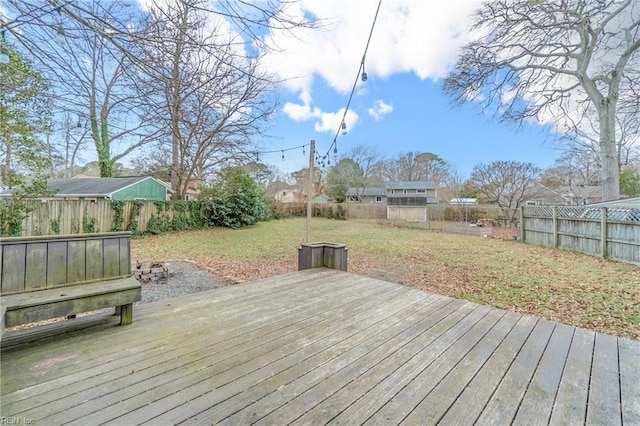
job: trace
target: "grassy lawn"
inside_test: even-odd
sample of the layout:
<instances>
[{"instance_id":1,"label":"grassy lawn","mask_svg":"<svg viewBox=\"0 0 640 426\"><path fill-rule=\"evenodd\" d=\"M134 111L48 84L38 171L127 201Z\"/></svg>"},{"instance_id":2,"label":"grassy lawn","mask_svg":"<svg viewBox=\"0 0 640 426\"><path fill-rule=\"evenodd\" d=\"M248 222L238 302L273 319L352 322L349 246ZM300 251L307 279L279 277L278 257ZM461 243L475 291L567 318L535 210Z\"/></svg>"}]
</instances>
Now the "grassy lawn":
<instances>
[{"instance_id":1,"label":"grassy lawn","mask_svg":"<svg viewBox=\"0 0 640 426\"><path fill-rule=\"evenodd\" d=\"M400 228L364 221L336 221L313 218L311 240L342 243L348 246L349 271L425 290L608 333L640 340L640 267L570 252L525 244L516 241L450 234L407 228ZM297 246L306 239L306 223L304 219L288 219L279 221L263 222L255 226L237 230L215 229L142 237L132 241L133 259L174 260L189 260L235 282L242 282L297 270Z\"/></svg>"}]
</instances>

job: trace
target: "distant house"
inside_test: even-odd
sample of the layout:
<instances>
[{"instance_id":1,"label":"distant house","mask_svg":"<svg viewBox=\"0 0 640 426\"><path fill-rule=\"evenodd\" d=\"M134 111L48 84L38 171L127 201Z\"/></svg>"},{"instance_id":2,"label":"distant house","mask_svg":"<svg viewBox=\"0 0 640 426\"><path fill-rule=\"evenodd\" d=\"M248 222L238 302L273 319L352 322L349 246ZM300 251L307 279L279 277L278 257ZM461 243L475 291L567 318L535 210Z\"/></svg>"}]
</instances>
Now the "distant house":
<instances>
[{"instance_id":1,"label":"distant house","mask_svg":"<svg viewBox=\"0 0 640 426\"><path fill-rule=\"evenodd\" d=\"M477 198L452 198L448 203L454 206L468 206L477 205L478 201Z\"/></svg>"},{"instance_id":2,"label":"distant house","mask_svg":"<svg viewBox=\"0 0 640 426\"><path fill-rule=\"evenodd\" d=\"M346 198L346 202L350 203L375 204L386 204L386 192L385 188L352 188L347 189Z\"/></svg>"},{"instance_id":3,"label":"distant house","mask_svg":"<svg viewBox=\"0 0 640 426\"><path fill-rule=\"evenodd\" d=\"M274 197L277 202L284 203L293 203L300 202L302 198L299 191L296 189L285 189L275 192Z\"/></svg>"},{"instance_id":4,"label":"distant house","mask_svg":"<svg viewBox=\"0 0 640 426\"><path fill-rule=\"evenodd\" d=\"M391 220L398 220L426 222L428 217L427 210L428 205L438 203L435 187L431 181L393 181L385 184L385 188L350 188L347 190L346 199L348 203L366 203L386 205L387 209L387 218Z\"/></svg>"},{"instance_id":5,"label":"distant house","mask_svg":"<svg viewBox=\"0 0 640 426\"><path fill-rule=\"evenodd\" d=\"M583 205L595 203L601 201L601 186L585 185L560 186L556 188L552 188L541 186L535 190L536 195L524 202L524 205L547 205L551 206L556 205Z\"/></svg>"},{"instance_id":6,"label":"distant house","mask_svg":"<svg viewBox=\"0 0 640 426\"><path fill-rule=\"evenodd\" d=\"M197 200L200 193L200 186L201 180L196 178L192 179L189 179L185 188L182 196L182 200L188 201L192 201ZM167 200L172 200L172 195L175 191L173 190L170 182L159 180L168 190L167 195Z\"/></svg>"},{"instance_id":7,"label":"distant house","mask_svg":"<svg viewBox=\"0 0 640 426\"><path fill-rule=\"evenodd\" d=\"M171 191L163 183L151 177L145 176L134 176L132 177L90 178L80 178L50 179L48 182L48 190L56 192L51 198L55 199L78 200L82 199L89 200L105 199L126 201L131 200L140 200L163 201L167 199L167 191ZM0 195L6 197L11 196L12 190L5 190Z\"/></svg>"},{"instance_id":8,"label":"distant house","mask_svg":"<svg viewBox=\"0 0 640 426\"><path fill-rule=\"evenodd\" d=\"M332 200L325 194L319 194L312 199L312 202L316 204L323 204L328 203Z\"/></svg>"},{"instance_id":9,"label":"distant house","mask_svg":"<svg viewBox=\"0 0 640 426\"><path fill-rule=\"evenodd\" d=\"M396 181L386 183L385 187L387 196L387 219L409 221L424 222L428 222L428 216L427 209L429 204L438 204L435 187L431 181Z\"/></svg>"},{"instance_id":10,"label":"distant house","mask_svg":"<svg viewBox=\"0 0 640 426\"><path fill-rule=\"evenodd\" d=\"M628 198L623 198L621 199L602 202L591 204L588 206L593 207L601 207L624 208L631 208L640 209L640 197L632 197Z\"/></svg>"}]
</instances>

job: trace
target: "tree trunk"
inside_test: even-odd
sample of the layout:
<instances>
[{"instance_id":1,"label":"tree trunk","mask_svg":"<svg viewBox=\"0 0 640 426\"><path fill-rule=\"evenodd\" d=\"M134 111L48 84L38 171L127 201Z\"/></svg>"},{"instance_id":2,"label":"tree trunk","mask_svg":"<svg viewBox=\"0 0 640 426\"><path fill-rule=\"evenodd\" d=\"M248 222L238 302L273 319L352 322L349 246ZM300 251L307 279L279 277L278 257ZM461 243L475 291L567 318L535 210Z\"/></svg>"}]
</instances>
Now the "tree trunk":
<instances>
[{"instance_id":1,"label":"tree trunk","mask_svg":"<svg viewBox=\"0 0 640 426\"><path fill-rule=\"evenodd\" d=\"M179 153L180 148L179 125L179 117L181 109L180 88L181 81L180 78L180 59L182 55L184 37L186 33L189 9L188 4L182 4L183 10L182 19L178 26L179 35L175 43L175 48L172 60L172 73L171 90L172 104L171 123L172 127L171 131L172 149L171 186L173 190L172 200L181 200L183 197L182 180L183 182L183 172L180 165L181 161Z\"/></svg>"},{"instance_id":2,"label":"tree trunk","mask_svg":"<svg viewBox=\"0 0 640 426\"><path fill-rule=\"evenodd\" d=\"M602 100L599 109L599 121L600 129L599 139L602 174L602 201L615 200L620 198L619 189L619 169L618 156L615 131L615 105L612 105L608 97Z\"/></svg>"}]
</instances>

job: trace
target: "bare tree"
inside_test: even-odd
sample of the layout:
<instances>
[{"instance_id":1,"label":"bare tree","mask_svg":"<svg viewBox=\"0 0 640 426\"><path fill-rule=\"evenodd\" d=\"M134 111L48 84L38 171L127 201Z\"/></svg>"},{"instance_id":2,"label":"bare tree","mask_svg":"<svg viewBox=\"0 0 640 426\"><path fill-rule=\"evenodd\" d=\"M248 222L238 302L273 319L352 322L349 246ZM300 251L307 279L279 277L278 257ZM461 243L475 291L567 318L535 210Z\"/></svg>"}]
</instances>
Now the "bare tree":
<instances>
[{"instance_id":1,"label":"bare tree","mask_svg":"<svg viewBox=\"0 0 640 426\"><path fill-rule=\"evenodd\" d=\"M437 189L446 184L452 173L452 168L449 163L434 153L427 152L416 155L416 159L420 164L424 174L422 179L433 183Z\"/></svg>"},{"instance_id":2,"label":"bare tree","mask_svg":"<svg viewBox=\"0 0 640 426\"><path fill-rule=\"evenodd\" d=\"M495 202L500 208L504 215L510 218L511 223L515 221L517 210L523 202L538 195L540 190L537 184L542 170L532 164L513 161L496 161L487 165L479 164L473 168L470 178L470 183L478 188L481 193L491 202Z\"/></svg>"},{"instance_id":3,"label":"bare tree","mask_svg":"<svg viewBox=\"0 0 640 426\"><path fill-rule=\"evenodd\" d=\"M145 126L147 122L136 119L140 111L139 106L128 104L121 96L127 87L124 83L135 83L135 77L148 76L147 82L159 76L159 69L174 69L181 61L149 61L149 55L140 55L141 49L133 46L149 48L176 46L175 40L163 40L157 37L171 35L171 25L154 33L135 23L132 16L147 16L143 10L125 7L132 2L115 0L106 2L95 0L84 2L53 0L44 3L39 0L5 0L7 21L0 20L0 27L6 36L14 38L56 75L62 87L60 99L67 103L59 109L74 110L90 118L91 132L100 161L102 176L109 176L116 161L148 142L163 139ZM317 24L309 16L299 13L298 0L268 0L257 3L242 0L211 2L186 0L178 2L168 9L166 16L179 9L187 9L200 16L207 15L209 20L219 26L226 24L224 31L239 34L228 46L249 51L255 55L278 46L266 46L265 30L294 32L299 28L314 28ZM200 55L207 54L246 77L254 88L274 82L268 75L259 75L255 61L248 65L240 63L236 54L229 54L225 47L208 45L201 48ZM210 29L201 24L198 29L193 29L180 43L195 46ZM56 33L64 35L62 44L69 47L61 48L52 44ZM259 122L268 109L265 103L253 118ZM156 19L165 2L150 6ZM119 142L121 152L114 155L111 151L113 141ZM217 91L218 103L229 103L225 94ZM237 104L236 115L248 116L247 110ZM200 91L201 98L192 102L211 102L202 98L204 92L201 85L196 91ZM191 60L210 63L210 59L199 56ZM191 151L191 156L207 157L207 153ZM202 171L207 167L205 162L192 166ZM237 133L236 138L245 138L248 133ZM174 175L173 184L180 184ZM174 131L178 122L172 122Z\"/></svg>"},{"instance_id":4,"label":"bare tree","mask_svg":"<svg viewBox=\"0 0 640 426\"><path fill-rule=\"evenodd\" d=\"M309 168L302 168L302 169L292 172L291 177L294 182L293 185L301 196L301 201L306 201L309 190L308 178L309 174ZM311 194L312 198L316 195L324 193L326 186L326 174L323 169L314 166L313 171L313 188L314 194Z\"/></svg>"},{"instance_id":5,"label":"bare tree","mask_svg":"<svg viewBox=\"0 0 640 426\"><path fill-rule=\"evenodd\" d=\"M600 168L597 153L592 150L585 150L573 149L567 151L557 159L554 166L546 170L542 176L542 180L545 185L551 187L566 186L571 187L575 186L596 185L599 183L600 173Z\"/></svg>"},{"instance_id":6,"label":"bare tree","mask_svg":"<svg viewBox=\"0 0 640 426\"><path fill-rule=\"evenodd\" d=\"M419 180L419 163L416 158L420 153L409 152L407 153L400 153L394 158L378 163L374 168L374 173L382 182L395 181L415 181Z\"/></svg>"},{"instance_id":7,"label":"bare tree","mask_svg":"<svg viewBox=\"0 0 640 426\"><path fill-rule=\"evenodd\" d=\"M272 186L274 182L284 180L282 173L276 166L262 163L255 161L250 161L242 166L252 178L266 190Z\"/></svg>"},{"instance_id":8,"label":"bare tree","mask_svg":"<svg viewBox=\"0 0 640 426\"><path fill-rule=\"evenodd\" d=\"M118 16L131 18L131 14L124 14L125 8L118 2L101 3L91 2L81 5L69 4L60 8L60 13L36 19L37 13L29 3L15 4L20 12L29 18L14 35L38 60L47 73L56 91L56 109L67 113L72 112L88 120L90 134L100 167L100 176L105 177L113 176L114 164L154 138L144 128L144 124L136 115L138 100L128 75L132 64L123 53L101 34L92 29L111 17ZM48 25L51 20L58 20L60 31L64 31L64 37L56 39ZM75 10L77 19L63 19L62 10ZM118 37L122 46L126 43L123 37Z\"/></svg>"},{"instance_id":9,"label":"bare tree","mask_svg":"<svg viewBox=\"0 0 640 426\"><path fill-rule=\"evenodd\" d=\"M188 183L194 177L201 179L232 162L244 162L254 150L252 139L263 132L263 126L276 108L269 91L273 88L271 77L261 71L258 59L246 58L242 40L229 31L223 22L213 23L202 10L203 0L184 0L168 7L153 9L146 24L146 44L139 47L139 57L144 58L149 74L140 86L140 97L144 103L146 122L154 123L165 134L160 140L169 144L172 159L171 182L175 199L181 199Z\"/></svg>"},{"instance_id":10,"label":"bare tree","mask_svg":"<svg viewBox=\"0 0 640 426\"><path fill-rule=\"evenodd\" d=\"M68 178L74 175L78 160L80 159L80 152L84 147L89 139L90 129L82 119L69 113L65 113L61 115L61 120L52 126L46 134L46 139L47 153L50 159L51 165L51 175L59 177Z\"/></svg>"},{"instance_id":11,"label":"bare tree","mask_svg":"<svg viewBox=\"0 0 640 426\"><path fill-rule=\"evenodd\" d=\"M594 163L600 168L599 141L597 117L593 111L586 111L586 119L582 124L574 122L570 114L566 114L566 121L571 124L567 127L573 131L564 134L560 141L564 143L564 157L576 155L582 157L586 156L592 158ZM623 112L617 114L615 118L616 126L616 148L619 168L640 162L640 123L638 119L638 114L631 113L632 109L630 104L621 103L619 110ZM635 111L640 111L640 107L636 106Z\"/></svg>"},{"instance_id":12,"label":"bare tree","mask_svg":"<svg viewBox=\"0 0 640 426\"><path fill-rule=\"evenodd\" d=\"M120 51L121 55L133 63L143 72L147 69L147 65L130 47L131 43L144 45L146 34L138 32L131 20L131 14L144 14L140 9L133 8L131 0L92 0L84 2L65 0L49 0L45 3L41 0L5 0L9 22L0 22L0 27L16 38L30 51L34 46L19 28L26 24L31 24L47 29L53 39L56 33L60 34L62 20L83 26ZM320 23L308 14L301 13L300 0L263 0L259 2L240 0L220 0L215 2L199 2L198 10L230 23L234 30L243 36L256 49L278 49L278 46L268 46L263 36L265 30L291 32L295 37L297 28L317 28ZM150 6L152 9L169 3L161 2Z\"/></svg>"},{"instance_id":13,"label":"bare tree","mask_svg":"<svg viewBox=\"0 0 640 426\"><path fill-rule=\"evenodd\" d=\"M384 181L377 176L374 172L385 159L385 155L381 153L378 147L369 145L362 144L351 148L344 158L350 158L362 169L363 175L363 185L368 188L384 186Z\"/></svg>"},{"instance_id":14,"label":"bare tree","mask_svg":"<svg viewBox=\"0 0 640 426\"><path fill-rule=\"evenodd\" d=\"M382 162L375 167L376 174L382 177L382 181L432 181L437 188L445 183L452 169L450 164L435 154L427 152L410 152L398 154L396 158Z\"/></svg>"},{"instance_id":15,"label":"bare tree","mask_svg":"<svg viewBox=\"0 0 640 426\"><path fill-rule=\"evenodd\" d=\"M496 109L502 118L519 122L537 121L556 124L558 129L564 131L565 127L583 128L589 117L588 111L595 111L598 134L598 147L602 168L602 197L606 200L619 198L619 169L616 139L616 118L621 114L637 114L638 95L640 80L640 4L637 0L567 1L545 1L491 0L483 3L476 13L473 30L482 37L464 47L455 69L445 80L444 91L460 104L470 100L478 101L486 108Z\"/></svg>"}]
</instances>

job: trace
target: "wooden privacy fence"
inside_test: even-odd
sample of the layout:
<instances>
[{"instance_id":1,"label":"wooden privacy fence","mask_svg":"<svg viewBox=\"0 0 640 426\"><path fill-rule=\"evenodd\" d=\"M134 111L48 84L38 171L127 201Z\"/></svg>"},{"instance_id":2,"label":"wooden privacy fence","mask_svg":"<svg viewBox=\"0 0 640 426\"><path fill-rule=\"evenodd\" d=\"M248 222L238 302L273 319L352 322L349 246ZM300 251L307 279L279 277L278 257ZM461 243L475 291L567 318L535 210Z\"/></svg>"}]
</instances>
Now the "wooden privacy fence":
<instances>
[{"instance_id":1,"label":"wooden privacy fence","mask_svg":"<svg viewBox=\"0 0 640 426\"><path fill-rule=\"evenodd\" d=\"M523 206L521 210L521 239L525 242L578 251L584 253L640 265L640 208L615 208L582 206L578 207L560 206Z\"/></svg>"},{"instance_id":2,"label":"wooden privacy fence","mask_svg":"<svg viewBox=\"0 0 640 426\"><path fill-rule=\"evenodd\" d=\"M117 213L112 204L112 200L63 200L49 199L34 202L34 209L23 222L22 236L28 236L108 232L112 230L129 230L141 232L147 231L149 220L154 216L167 220L172 220L176 215L190 216L190 211L179 212L172 208L168 208L171 202L137 201L124 201L121 213L121 225L114 229Z\"/></svg>"}]
</instances>

